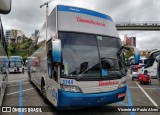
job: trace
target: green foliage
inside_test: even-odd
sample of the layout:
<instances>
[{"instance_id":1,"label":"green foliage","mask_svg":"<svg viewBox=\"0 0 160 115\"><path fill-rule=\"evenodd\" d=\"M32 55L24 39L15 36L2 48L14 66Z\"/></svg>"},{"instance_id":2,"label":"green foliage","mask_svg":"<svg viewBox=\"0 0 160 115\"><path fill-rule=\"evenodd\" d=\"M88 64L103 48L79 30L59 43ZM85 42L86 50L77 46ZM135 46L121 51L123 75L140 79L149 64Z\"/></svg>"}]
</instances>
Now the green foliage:
<instances>
[{"instance_id":1,"label":"green foliage","mask_svg":"<svg viewBox=\"0 0 160 115\"><path fill-rule=\"evenodd\" d=\"M22 56L24 62L27 58L28 56L28 50L31 44L32 44L32 40L27 38L28 37L24 37L23 35L23 38L19 37L17 37L18 40L23 39L21 43L17 42L19 43L13 42L11 42L8 46L8 55L11 56Z\"/></svg>"}]
</instances>

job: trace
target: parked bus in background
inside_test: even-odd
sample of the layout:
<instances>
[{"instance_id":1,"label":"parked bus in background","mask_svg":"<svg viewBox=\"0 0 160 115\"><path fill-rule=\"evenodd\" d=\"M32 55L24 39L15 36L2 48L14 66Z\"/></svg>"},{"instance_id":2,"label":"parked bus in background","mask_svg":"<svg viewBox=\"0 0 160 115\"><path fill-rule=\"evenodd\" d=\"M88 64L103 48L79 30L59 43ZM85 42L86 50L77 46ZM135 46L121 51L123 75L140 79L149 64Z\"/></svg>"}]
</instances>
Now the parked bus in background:
<instances>
[{"instance_id":1,"label":"parked bus in background","mask_svg":"<svg viewBox=\"0 0 160 115\"><path fill-rule=\"evenodd\" d=\"M34 62L36 61L33 59L38 59L35 57L29 57L28 56L26 65L27 71L28 76L32 76L30 74L35 70L33 69L35 65ZM28 77L29 79L30 82L30 77Z\"/></svg>"},{"instance_id":2,"label":"parked bus in background","mask_svg":"<svg viewBox=\"0 0 160 115\"><path fill-rule=\"evenodd\" d=\"M30 64L31 68L33 67L35 71L30 71L29 80L35 84L42 92L45 100L49 100L53 105L59 109L68 109L91 106L97 106L104 105L117 102L124 100L126 93L126 82L127 68L125 64L124 47L122 47L120 38L116 29L115 25L112 20L109 16L98 12L80 8L68 6L58 5L54 9L50 15L47 20L47 24L45 23L40 32L40 37L34 41L38 41L29 48L29 53L30 57L34 57L31 62L35 64ZM134 59L139 59L139 54L135 54L138 56Z\"/></svg>"},{"instance_id":3,"label":"parked bus in background","mask_svg":"<svg viewBox=\"0 0 160 115\"><path fill-rule=\"evenodd\" d=\"M156 59L157 61L157 78L160 86L160 55L159 56L158 55Z\"/></svg>"},{"instance_id":4,"label":"parked bus in background","mask_svg":"<svg viewBox=\"0 0 160 115\"><path fill-rule=\"evenodd\" d=\"M141 60L140 61L139 64L144 66L145 64L146 66L147 60L149 58L143 57L139 59Z\"/></svg>"},{"instance_id":5,"label":"parked bus in background","mask_svg":"<svg viewBox=\"0 0 160 115\"><path fill-rule=\"evenodd\" d=\"M23 63L22 57L20 56L10 56L9 61L9 72L12 73L12 72L17 73L19 72L22 73L24 72Z\"/></svg>"},{"instance_id":6,"label":"parked bus in background","mask_svg":"<svg viewBox=\"0 0 160 115\"><path fill-rule=\"evenodd\" d=\"M9 63L8 58L7 56L0 56L0 72L2 73L6 73L4 72L8 71L8 61Z\"/></svg>"},{"instance_id":7,"label":"parked bus in background","mask_svg":"<svg viewBox=\"0 0 160 115\"><path fill-rule=\"evenodd\" d=\"M156 58L159 54L160 56L160 50L156 50L156 51L151 52L149 57L147 57L149 58L145 60L146 62L145 66L140 69L138 69L138 73L143 74L145 69L146 70L147 70L150 77L153 78L157 78L157 62Z\"/></svg>"},{"instance_id":8,"label":"parked bus in background","mask_svg":"<svg viewBox=\"0 0 160 115\"><path fill-rule=\"evenodd\" d=\"M5 40L3 28L1 19L1 15L0 18L0 66L2 67L1 70L3 71L0 71L0 106L2 106L2 103L5 92L6 87L8 79L8 71L6 70L8 70L7 66L8 68L7 59L8 61L7 52L7 45ZM8 14L11 10L11 0L0 0L0 14Z\"/></svg>"}]
</instances>

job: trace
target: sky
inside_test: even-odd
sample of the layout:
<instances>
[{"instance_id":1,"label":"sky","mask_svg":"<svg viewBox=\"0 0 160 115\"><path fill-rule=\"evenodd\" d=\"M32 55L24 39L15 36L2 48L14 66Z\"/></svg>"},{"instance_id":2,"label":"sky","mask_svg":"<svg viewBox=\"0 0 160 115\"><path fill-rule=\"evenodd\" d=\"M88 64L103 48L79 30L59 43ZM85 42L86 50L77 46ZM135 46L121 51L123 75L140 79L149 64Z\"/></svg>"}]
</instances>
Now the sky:
<instances>
[{"instance_id":1,"label":"sky","mask_svg":"<svg viewBox=\"0 0 160 115\"><path fill-rule=\"evenodd\" d=\"M114 22L120 22L147 21L160 21L160 13L159 15L160 9L160 0L55 0L49 4L49 13L53 10L54 6L58 4L62 4L76 6L93 10L110 15L113 19ZM28 38L29 37L30 37L32 33L34 33L35 29L39 29L40 30L42 26L45 21L45 7L40 8L40 5L44 4L45 2L50 0L12 0L12 9L9 15L1 15L1 16L3 23L4 30L11 29L15 29L22 30ZM132 37L136 37L137 41L137 47L141 50L143 50L160 49L160 31L118 31L120 37L123 41L125 35L127 34L127 36Z\"/></svg>"}]
</instances>

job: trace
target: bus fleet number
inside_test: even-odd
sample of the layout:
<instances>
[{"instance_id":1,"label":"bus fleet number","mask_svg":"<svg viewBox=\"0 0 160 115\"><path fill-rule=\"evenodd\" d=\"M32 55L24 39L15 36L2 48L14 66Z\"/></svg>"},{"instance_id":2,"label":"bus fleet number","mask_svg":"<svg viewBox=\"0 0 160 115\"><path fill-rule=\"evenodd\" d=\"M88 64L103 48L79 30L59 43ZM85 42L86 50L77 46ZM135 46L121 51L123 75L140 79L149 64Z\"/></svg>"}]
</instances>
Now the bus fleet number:
<instances>
[{"instance_id":1,"label":"bus fleet number","mask_svg":"<svg viewBox=\"0 0 160 115\"><path fill-rule=\"evenodd\" d=\"M62 84L64 84L68 85L73 84L73 80L62 80Z\"/></svg>"}]
</instances>

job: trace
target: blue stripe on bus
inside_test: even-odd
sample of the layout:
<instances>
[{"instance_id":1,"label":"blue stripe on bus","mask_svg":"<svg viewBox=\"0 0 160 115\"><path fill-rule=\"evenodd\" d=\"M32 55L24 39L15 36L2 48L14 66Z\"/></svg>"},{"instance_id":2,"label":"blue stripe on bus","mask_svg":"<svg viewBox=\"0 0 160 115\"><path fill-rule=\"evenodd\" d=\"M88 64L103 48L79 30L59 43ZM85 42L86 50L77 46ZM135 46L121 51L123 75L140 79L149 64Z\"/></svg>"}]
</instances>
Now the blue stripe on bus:
<instances>
[{"instance_id":1,"label":"blue stripe on bus","mask_svg":"<svg viewBox=\"0 0 160 115\"><path fill-rule=\"evenodd\" d=\"M93 11L80 8L75 7L65 6L59 5L58 7L58 11L64 11L73 12L85 14L93 16L98 17L111 21L113 21L111 17L107 15L97 12Z\"/></svg>"},{"instance_id":2,"label":"blue stripe on bus","mask_svg":"<svg viewBox=\"0 0 160 115\"><path fill-rule=\"evenodd\" d=\"M58 92L58 104L57 108L60 109L67 109L67 107L75 108L79 108L93 106L99 106L108 104L122 101L124 99L122 98L117 98L118 94L126 92L126 87L119 89L114 91L101 93L89 94L86 95L86 94L81 93L67 92L59 89Z\"/></svg>"}]
</instances>

